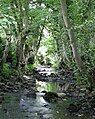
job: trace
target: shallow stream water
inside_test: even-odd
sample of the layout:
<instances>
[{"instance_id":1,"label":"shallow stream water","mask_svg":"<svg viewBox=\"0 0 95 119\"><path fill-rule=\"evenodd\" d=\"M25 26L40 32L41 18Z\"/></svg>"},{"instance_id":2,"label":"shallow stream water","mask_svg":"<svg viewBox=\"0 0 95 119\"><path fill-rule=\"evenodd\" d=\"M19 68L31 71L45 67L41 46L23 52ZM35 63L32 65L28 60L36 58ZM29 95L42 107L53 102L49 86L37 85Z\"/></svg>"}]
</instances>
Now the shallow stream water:
<instances>
[{"instance_id":1,"label":"shallow stream water","mask_svg":"<svg viewBox=\"0 0 95 119\"><path fill-rule=\"evenodd\" d=\"M59 91L58 84L54 82L40 82L42 81L36 83L37 87L36 87L39 92L37 92L37 94L36 98L28 97L25 95L27 91L27 90L22 91L18 93L6 93L5 96L5 101L1 104L0 105L0 119L93 119L91 118L90 118L89 114L83 115L79 114L81 115L76 116L71 114L66 108L70 103L74 101L74 100L70 98L68 99L64 99L63 101L59 101L56 103L49 103L44 100L41 91L44 90L50 91L57 92Z\"/></svg>"}]
</instances>

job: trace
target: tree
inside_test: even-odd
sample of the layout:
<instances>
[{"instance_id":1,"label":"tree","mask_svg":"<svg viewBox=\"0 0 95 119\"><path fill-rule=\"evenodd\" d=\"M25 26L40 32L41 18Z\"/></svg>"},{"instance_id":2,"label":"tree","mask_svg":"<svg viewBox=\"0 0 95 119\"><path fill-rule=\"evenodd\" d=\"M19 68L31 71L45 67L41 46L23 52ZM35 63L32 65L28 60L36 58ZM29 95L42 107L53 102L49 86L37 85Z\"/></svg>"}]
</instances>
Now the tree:
<instances>
[{"instance_id":1,"label":"tree","mask_svg":"<svg viewBox=\"0 0 95 119\"><path fill-rule=\"evenodd\" d=\"M68 17L67 10L66 0L61 0L61 4L62 12L63 19L67 30L68 34L71 44L73 55L73 56L75 60L79 70L80 70L81 74L83 71L82 62L81 58L79 54L77 43L76 39L75 38L74 33L70 24L70 21Z\"/></svg>"}]
</instances>

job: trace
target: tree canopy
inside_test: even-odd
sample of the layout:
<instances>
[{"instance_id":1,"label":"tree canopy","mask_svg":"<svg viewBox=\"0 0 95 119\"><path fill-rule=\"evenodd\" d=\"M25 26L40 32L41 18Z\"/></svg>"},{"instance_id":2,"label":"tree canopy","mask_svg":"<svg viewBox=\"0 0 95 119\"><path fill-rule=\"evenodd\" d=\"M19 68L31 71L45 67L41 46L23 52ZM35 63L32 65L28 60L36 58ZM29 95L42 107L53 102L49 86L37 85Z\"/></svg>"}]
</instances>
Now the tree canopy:
<instances>
[{"instance_id":1,"label":"tree canopy","mask_svg":"<svg viewBox=\"0 0 95 119\"><path fill-rule=\"evenodd\" d=\"M95 5L95 1L93 0L80 0L82 1L76 0L40 0L11 0L5 1L7 0L1 0L0 3L0 69L1 75L8 77L9 76L15 74L14 71L17 74L21 75L21 72L24 73L28 71L33 68L34 65L43 64L51 64L52 66L56 66L63 69L72 69L74 73L74 76L80 79L84 82L84 78L89 83L90 83L94 82L95 74L95 45L94 47L95 39L95 21L95 17L94 15L95 11L94 7Z\"/></svg>"}]
</instances>

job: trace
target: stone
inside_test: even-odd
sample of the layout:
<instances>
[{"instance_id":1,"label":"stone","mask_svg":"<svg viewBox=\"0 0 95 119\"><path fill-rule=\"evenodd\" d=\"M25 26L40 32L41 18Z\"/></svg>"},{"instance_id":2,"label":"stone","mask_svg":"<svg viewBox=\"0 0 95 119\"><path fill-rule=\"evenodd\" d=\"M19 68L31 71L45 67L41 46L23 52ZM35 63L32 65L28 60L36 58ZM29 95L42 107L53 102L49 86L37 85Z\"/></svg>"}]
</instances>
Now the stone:
<instances>
[{"instance_id":1,"label":"stone","mask_svg":"<svg viewBox=\"0 0 95 119\"><path fill-rule=\"evenodd\" d=\"M0 102L1 104L4 100L4 97L2 96L0 96Z\"/></svg>"},{"instance_id":2,"label":"stone","mask_svg":"<svg viewBox=\"0 0 95 119\"><path fill-rule=\"evenodd\" d=\"M78 112L81 108L81 105L79 104L70 104L68 108L67 106L68 111L72 113L74 112Z\"/></svg>"},{"instance_id":3,"label":"stone","mask_svg":"<svg viewBox=\"0 0 95 119\"><path fill-rule=\"evenodd\" d=\"M48 102L56 102L58 98L60 98L57 93L53 92L46 92L44 96L42 97Z\"/></svg>"},{"instance_id":4,"label":"stone","mask_svg":"<svg viewBox=\"0 0 95 119\"><path fill-rule=\"evenodd\" d=\"M32 92L29 92L25 95L28 97L36 98L36 92L34 91L30 91Z\"/></svg>"}]
</instances>

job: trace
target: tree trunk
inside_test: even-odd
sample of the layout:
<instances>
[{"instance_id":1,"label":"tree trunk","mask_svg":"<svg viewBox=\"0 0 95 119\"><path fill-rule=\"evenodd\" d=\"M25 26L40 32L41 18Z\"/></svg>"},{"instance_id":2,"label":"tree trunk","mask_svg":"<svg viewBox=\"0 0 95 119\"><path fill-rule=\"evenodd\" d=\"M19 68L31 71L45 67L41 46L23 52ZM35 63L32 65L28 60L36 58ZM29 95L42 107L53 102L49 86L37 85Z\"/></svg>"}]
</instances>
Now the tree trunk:
<instances>
[{"instance_id":1,"label":"tree trunk","mask_svg":"<svg viewBox=\"0 0 95 119\"><path fill-rule=\"evenodd\" d=\"M23 21L23 17L22 14L23 16L22 11L23 13L22 6L22 2L19 0L18 1L19 15L18 20L17 18L18 24L17 23L18 33L19 34L17 40L18 40L17 43L17 52L16 50L17 56L17 68L20 69L25 69L26 60L25 53L25 43L27 39L26 37L30 31L28 25L28 10L29 12L28 8L28 4L29 6L28 1L26 1L25 6L25 10L24 19Z\"/></svg>"},{"instance_id":2,"label":"tree trunk","mask_svg":"<svg viewBox=\"0 0 95 119\"><path fill-rule=\"evenodd\" d=\"M74 58L78 67L79 71L82 73L83 70L81 57L80 57L77 44L74 34L72 30L72 28L70 24L69 17L68 19L67 9L66 0L61 0L61 4L62 12L63 19L67 30L68 34L71 44L73 55Z\"/></svg>"},{"instance_id":3,"label":"tree trunk","mask_svg":"<svg viewBox=\"0 0 95 119\"><path fill-rule=\"evenodd\" d=\"M9 49L11 42L11 38L9 38L6 43L5 48L3 52L3 55L0 63L1 65L1 70L3 67L3 65L6 61L8 55Z\"/></svg>"}]
</instances>

